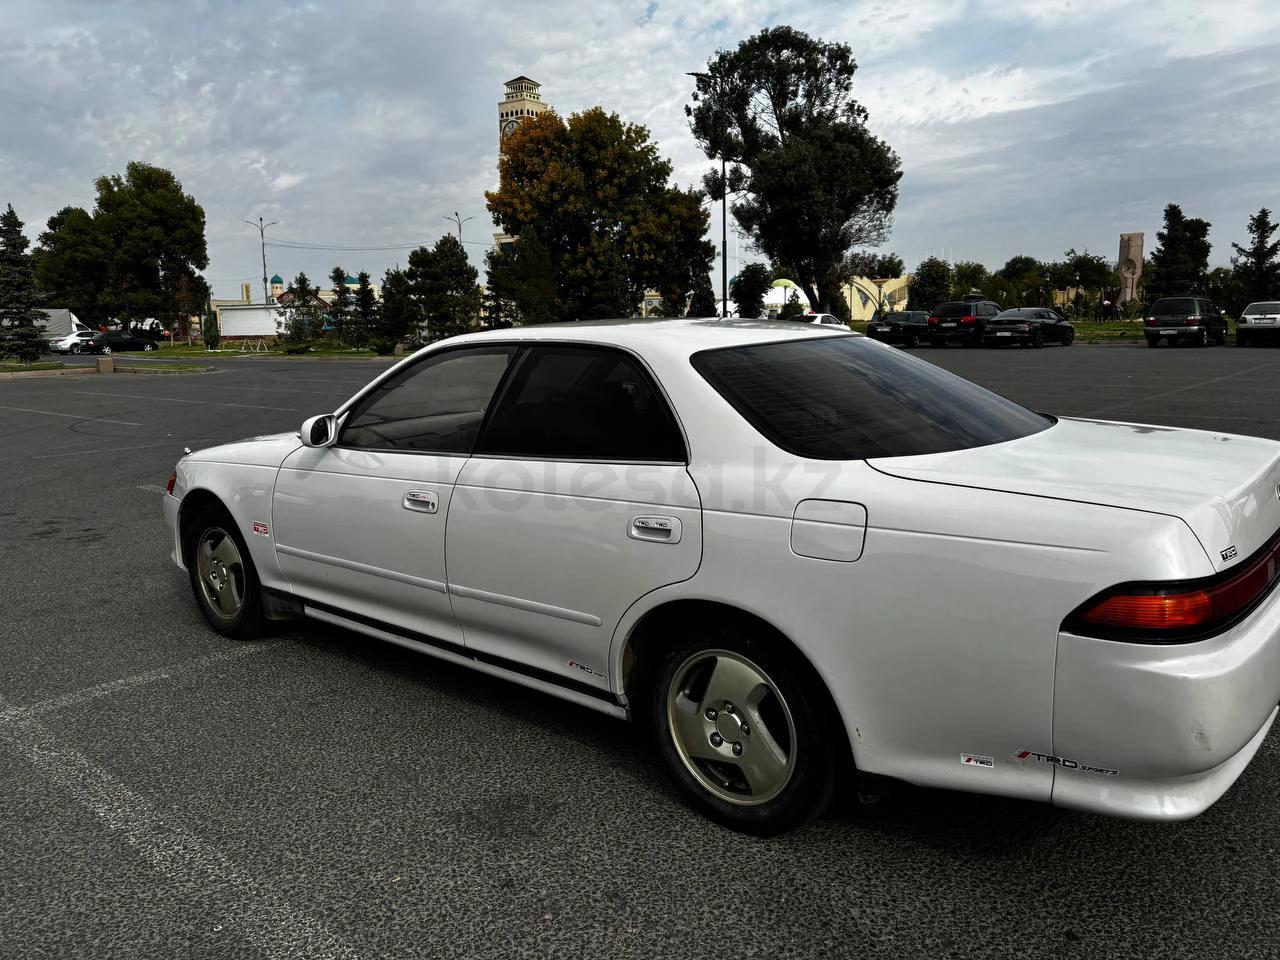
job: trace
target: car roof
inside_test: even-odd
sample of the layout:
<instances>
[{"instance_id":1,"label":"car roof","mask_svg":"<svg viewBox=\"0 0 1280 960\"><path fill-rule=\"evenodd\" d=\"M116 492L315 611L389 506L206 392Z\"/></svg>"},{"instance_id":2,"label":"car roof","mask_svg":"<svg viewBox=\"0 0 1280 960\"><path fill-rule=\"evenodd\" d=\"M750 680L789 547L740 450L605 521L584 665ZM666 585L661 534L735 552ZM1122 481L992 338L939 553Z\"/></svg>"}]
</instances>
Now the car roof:
<instances>
[{"instance_id":1,"label":"car roof","mask_svg":"<svg viewBox=\"0 0 1280 960\"><path fill-rule=\"evenodd\" d=\"M676 318L624 319L545 324L491 330L467 334L446 341L449 345L498 341L551 341L598 344L630 348L643 355L660 353L669 356L686 358L702 350L782 341L841 336L862 336L841 330L810 324L798 324L792 321L776 321L713 317L709 318Z\"/></svg>"}]
</instances>

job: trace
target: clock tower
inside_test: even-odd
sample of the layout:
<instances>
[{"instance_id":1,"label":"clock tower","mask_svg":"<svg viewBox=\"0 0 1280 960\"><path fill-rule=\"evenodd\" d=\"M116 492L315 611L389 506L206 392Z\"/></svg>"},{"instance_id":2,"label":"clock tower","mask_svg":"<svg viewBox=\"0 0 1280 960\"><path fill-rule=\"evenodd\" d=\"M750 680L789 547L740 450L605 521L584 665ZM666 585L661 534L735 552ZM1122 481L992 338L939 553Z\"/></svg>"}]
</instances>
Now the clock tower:
<instances>
[{"instance_id":1,"label":"clock tower","mask_svg":"<svg viewBox=\"0 0 1280 960\"><path fill-rule=\"evenodd\" d=\"M504 98L497 104L498 112L499 146L501 151L501 142L523 120L551 109L542 101L539 83L524 76L519 76L506 82Z\"/></svg>"}]
</instances>

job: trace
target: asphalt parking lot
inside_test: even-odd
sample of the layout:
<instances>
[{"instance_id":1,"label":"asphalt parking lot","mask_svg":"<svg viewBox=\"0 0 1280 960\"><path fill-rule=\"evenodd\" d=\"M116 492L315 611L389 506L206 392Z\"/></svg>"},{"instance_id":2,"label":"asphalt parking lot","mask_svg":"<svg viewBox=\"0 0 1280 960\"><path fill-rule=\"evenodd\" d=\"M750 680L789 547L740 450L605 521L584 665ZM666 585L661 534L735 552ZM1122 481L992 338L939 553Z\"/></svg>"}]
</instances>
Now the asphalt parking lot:
<instances>
[{"instance_id":1,"label":"asphalt parking lot","mask_svg":"<svg viewBox=\"0 0 1280 960\"><path fill-rule=\"evenodd\" d=\"M902 958L971 957L1280 957L1280 737L1274 731L1240 781L1205 816L1177 826L1130 823L986 797L907 789L865 808L847 799L823 820L786 837L760 841L721 830L682 806L634 728L491 678L317 623L240 646L209 631L192 602L185 577L170 565L158 497L181 448L294 428L308 415L330 410L382 368L379 362L219 361L214 373L180 376L81 376L0 382L0 610L0 958L763 957ZM917 354L1044 412L1280 437L1280 351L1076 346L1032 351L915 350Z\"/></svg>"}]
</instances>

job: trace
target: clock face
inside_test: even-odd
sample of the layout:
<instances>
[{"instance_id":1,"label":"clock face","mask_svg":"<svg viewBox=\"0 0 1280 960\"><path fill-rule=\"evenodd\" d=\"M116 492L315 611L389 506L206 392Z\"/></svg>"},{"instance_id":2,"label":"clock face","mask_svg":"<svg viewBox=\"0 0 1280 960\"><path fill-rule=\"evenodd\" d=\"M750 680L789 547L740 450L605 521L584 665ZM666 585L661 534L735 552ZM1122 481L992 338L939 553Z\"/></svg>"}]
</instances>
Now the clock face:
<instances>
[{"instance_id":1,"label":"clock face","mask_svg":"<svg viewBox=\"0 0 1280 960\"><path fill-rule=\"evenodd\" d=\"M501 133L505 137L514 131L518 124L517 120L512 119L507 121L502 127Z\"/></svg>"}]
</instances>

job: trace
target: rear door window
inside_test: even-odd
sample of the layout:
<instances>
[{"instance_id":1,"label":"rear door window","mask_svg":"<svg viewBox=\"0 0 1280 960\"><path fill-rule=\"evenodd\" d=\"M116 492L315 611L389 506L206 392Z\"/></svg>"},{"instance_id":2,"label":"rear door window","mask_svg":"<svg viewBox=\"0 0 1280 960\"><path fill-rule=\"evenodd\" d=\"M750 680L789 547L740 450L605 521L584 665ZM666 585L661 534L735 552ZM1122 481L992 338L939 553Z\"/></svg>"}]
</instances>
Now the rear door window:
<instances>
[{"instance_id":1,"label":"rear door window","mask_svg":"<svg viewBox=\"0 0 1280 960\"><path fill-rule=\"evenodd\" d=\"M493 413L476 453L487 455L533 458L547 460L602 460L632 462L687 462L683 437L665 399L641 364L630 354L614 348L557 344L531 347L519 363Z\"/></svg>"},{"instance_id":2,"label":"rear door window","mask_svg":"<svg viewBox=\"0 0 1280 960\"><path fill-rule=\"evenodd\" d=\"M944 319L949 318L955 318L973 315L973 305L968 303L958 302L940 304L935 311L934 315Z\"/></svg>"}]
</instances>

